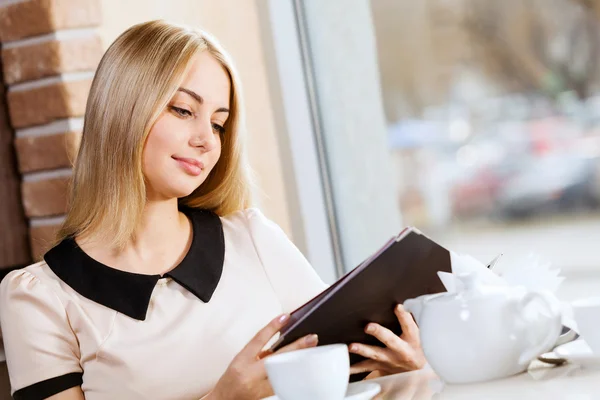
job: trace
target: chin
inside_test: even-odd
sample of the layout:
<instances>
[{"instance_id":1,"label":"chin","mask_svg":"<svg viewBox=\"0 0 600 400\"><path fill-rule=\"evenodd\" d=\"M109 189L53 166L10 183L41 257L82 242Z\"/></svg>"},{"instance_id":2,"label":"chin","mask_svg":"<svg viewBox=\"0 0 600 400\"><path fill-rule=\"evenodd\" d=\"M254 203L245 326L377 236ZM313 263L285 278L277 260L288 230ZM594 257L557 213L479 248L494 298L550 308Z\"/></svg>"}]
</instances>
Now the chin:
<instances>
[{"instance_id":1,"label":"chin","mask_svg":"<svg viewBox=\"0 0 600 400\"><path fill-rule=\"evenodd\" d=\"M151 191L158 195L161 198L167 198L169 199L186 197L190 195L204 183L205 179L203 176L193 178L186 176L183 177L172 174L167 176L161 176L160 179L156 179L154 185L151 179L149 185L152 189Z\"/></svg>"},{"instance_id":2,"label":"chin","mask_svg":"<svg viewBox=\"0 0 600 400\"><path fill-rule=\"evenodd\" d=\"M187 186L189 187L182 187L174 188L169 192L173 194L172 198L173 197L182 198L190 195L200 186L195 186L191 187Z\"/></svg>"},{"instance_id":3,"label":"chin","mask_svg":"<svg viewBox=\"0 0 600 400\"><path fill-rule=\"evenodd\" d=\"M186 197L193 193L200 185L195 183L187 182L169 182L169 185L164 185L161 191L159 188L158 192L161 193L161 197L170 199L175 198L181 198Z\"/></svg>"}]
</instances>

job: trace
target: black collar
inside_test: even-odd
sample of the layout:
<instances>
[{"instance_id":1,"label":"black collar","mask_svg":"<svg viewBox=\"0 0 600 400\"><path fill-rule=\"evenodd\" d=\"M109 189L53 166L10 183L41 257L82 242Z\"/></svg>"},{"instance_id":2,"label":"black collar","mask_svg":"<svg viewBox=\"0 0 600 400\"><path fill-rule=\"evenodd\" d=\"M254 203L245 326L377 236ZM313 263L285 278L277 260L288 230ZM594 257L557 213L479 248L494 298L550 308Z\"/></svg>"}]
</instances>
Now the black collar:
<instances>
[{"instance_id":1,"label":"black collar","mask_svg":"<svg viewBox=\"0 0 600 400\"><path fill-rule=\"evenodd\" d=\"M45 254L44 259L52 271L69 286L84 297L138 320L145 319L153 289L161 276L131 273L115 269L98 262L83 251L71 237L64 240ZM181 210L192 220L193 238L189 251L179 265L163 276L171 278L184 287L204 302L208 302L216 289L222 273L225 251L224 235L220 218L211 211L182 208Z\"/></svg>"}]
</instances>

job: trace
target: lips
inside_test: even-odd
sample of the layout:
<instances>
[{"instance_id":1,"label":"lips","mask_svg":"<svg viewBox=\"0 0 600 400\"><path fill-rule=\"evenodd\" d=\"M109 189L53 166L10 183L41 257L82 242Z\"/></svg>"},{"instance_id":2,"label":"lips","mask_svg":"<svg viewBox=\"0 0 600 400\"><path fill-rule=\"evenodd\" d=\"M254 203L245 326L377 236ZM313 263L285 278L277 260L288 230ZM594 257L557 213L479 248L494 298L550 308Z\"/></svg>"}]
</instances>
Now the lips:
<instances>
[{"instance_id":1,"label":"lips","mask_svg":"<svg viewBox=\"0 0 600 400\"><path fill-rule=\"evenodd\" d=\"M204 164L202 162L192 158L177 157L173 156L172 158L176 161L183 170L190 175L197 176L201 174L204 168Z\"/></svg>"}]
</instances>

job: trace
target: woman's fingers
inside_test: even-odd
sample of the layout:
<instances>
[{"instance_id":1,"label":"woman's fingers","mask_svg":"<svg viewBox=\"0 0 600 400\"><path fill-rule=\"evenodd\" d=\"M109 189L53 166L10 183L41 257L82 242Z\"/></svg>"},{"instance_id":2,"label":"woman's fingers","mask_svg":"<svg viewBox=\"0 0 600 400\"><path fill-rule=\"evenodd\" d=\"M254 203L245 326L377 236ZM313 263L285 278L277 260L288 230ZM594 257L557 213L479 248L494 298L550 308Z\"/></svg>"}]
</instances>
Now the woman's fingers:
<instances>
[{"instance_id":1,"label":"woman's fingers","mask_svg":"<svg viewBox=\"0 0 600 400\"><path fill-rule=\"evenodd\" d=\"M261 351L272 337L289 321L289 314L284 314L275 318L255 335L239 354L254 358L261 354Z\"/></svg>"},{"instance_id":2,"label":"woman's fingers","mask_svg":"<svg viewBox=\"0 0 600 400\"><path fill-rule=\"evenodd\" d=\"M394 333L390 330L376 323L369 323L365 329L366 333L376 338L387 347L395 351L400 352L406 352L410 350L410 346Z\"/></svg>"},{"instance_id":3,"label":"woman's fingers","mask_svg":"<svg viewBox=\"0 0 600 400\"><path fill-rule=\"evenodd\" d=\"M316 346L318 343L318 337L316 334L312 334L303 337L297 340L292 343L285 346L278 350L276 353L282 353Z\"/></svg>"},{"instance_id":4,"label":"woman's fingers","mask_svg":"<svg viewBox=\"0 0 600 400\"><path fill-rule=\"evenodd\" d=\"M380 362L391 362L387 353L387 349L380 347L374 346L358 343L352 343L349 348L350 353L357 354L369 359Z\"/></svg>"},{"instance_id":5,"label":"woman's fingers","mask_svg":"<svg viewBox=\"0 0 600 400\"><path fill-rule=\"evenodd\" d=\"M399 322L402 329L402 333L400 337L406 341L411 342L419 342L419 329L412 316L409 312L407 312L401 304L398 304L394 310Z\"/></svg>"},{"instance_id":6,"label":"woman's fingers","mask_svg":"<svg viewBox=\"0 0 600 400\"><path fill-rule=\"evenodd\" d=\"M351 367L352 374L375 371L389 373L402 372L408 370L414 370L422 368L426 363L425 356L420 345L419 329L411 314L406 311L402 305L397 305L394 309L395 314L400 324L403 333L399 336L390 330L376 323L369 323L365 329L366 333L378 339L385 347L374 346L358 343L351 344L349 351L367 358L368 359Z\"/></svg>"},{"instance_id":7,"label":"woman's fingers","mask_svg":"<svg viewBox=\"0 0 600 400\"><path fill-rule=\"evenodd\" d=\"M363 361L362 361L355 364L350 367L350 373L351 375L360 373L371 372L377 370L382 365L378 362L373 360L368 359Z\"/></svg>"},{"instance_id":8,"label":"woman's fingers","mask_svg":"<svg viewBox=\"0 0 600 400\"><path fill-rule=\"evenodd\" d=\"M318 337L316 334L313 334L302 337L294 342L283 347L277 351L275 353L282 353L300 349L313 347L318 344ZM270 355L274 354L273 350L268 349L262 351L258 354L257 359L262 359Z\"/></svg>"}]
</instances>

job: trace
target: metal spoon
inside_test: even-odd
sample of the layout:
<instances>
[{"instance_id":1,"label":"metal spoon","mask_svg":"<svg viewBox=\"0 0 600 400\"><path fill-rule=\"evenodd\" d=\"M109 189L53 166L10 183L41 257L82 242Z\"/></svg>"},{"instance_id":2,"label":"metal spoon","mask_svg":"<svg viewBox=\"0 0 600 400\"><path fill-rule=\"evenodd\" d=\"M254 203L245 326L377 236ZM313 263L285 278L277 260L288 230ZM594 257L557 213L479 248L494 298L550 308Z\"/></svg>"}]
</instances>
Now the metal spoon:
<instances>
[{"instance_id":1,"label":"metal spoon","mask_svg":"<svg viewBox=\"0 0 600 400\"><path fill-rule=\"evenodd\" d=\"M556 344L551 351L542 354L538 356L538 360L545 363L555 365L561 365L567 362L567 359L559 356L553 351L560 346L578 339L580 336L577 332L563 325L562 334L558 340Z\"/></svg>"}]
</instances>

